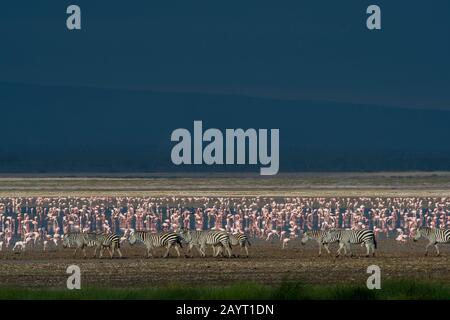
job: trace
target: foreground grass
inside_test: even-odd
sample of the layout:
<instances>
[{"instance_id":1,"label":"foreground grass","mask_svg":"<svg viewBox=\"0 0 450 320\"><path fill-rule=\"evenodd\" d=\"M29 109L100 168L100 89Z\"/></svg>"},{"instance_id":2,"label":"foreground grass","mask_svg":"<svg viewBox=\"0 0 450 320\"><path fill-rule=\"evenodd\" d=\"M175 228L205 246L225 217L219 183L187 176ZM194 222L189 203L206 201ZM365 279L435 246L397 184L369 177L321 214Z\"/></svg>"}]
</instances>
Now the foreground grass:
<instances>
[{"instance_id":1,"label":"foreground grass","mask_svg":"<svg viewBox=\"0 0 450 320\"><path fill-rule=\"evenodd\" d=\"M269 299L278 300L422 300L426 299L437 300L450 300L450 284L430 283L420 283L407 280L384 282L381 290L369 290L363 286L351 285L305 285L298 283L287 283L272 287L253 283L241 284L219 287L187 287L179 285L174 285L162 288L139 288L133 289L103 288L85 288L81 290L47 289L5 288L0 288L0 299L73 299L128 300L145 299L178 300L232 300L244 300L248 299L263 300Z\"/></svg>"}]
</instances>

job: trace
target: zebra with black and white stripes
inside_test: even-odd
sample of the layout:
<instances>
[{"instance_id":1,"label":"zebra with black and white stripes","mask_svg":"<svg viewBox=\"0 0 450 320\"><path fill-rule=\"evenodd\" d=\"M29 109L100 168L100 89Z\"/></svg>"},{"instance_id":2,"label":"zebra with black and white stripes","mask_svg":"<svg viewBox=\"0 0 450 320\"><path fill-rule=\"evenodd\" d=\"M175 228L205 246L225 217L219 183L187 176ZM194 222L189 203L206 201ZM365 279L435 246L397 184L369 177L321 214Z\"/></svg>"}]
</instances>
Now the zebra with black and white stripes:
<instances>
[{"instance_id":1,"label":"zebra with black and white stripes","mask_svg":"<svg viewBox=\"0 0 450 320\"><path fill-rule=\"evenodd\" d=\"M232 233L234 234L229 234L230 242L231 246L240 246L240 251L245 250L247 258L249 255L248 247L252 245L251 244L248 238L248 236L242 233Z\"/></svg>"},{"instance_id":2,"label":"zebra with black and white stripes","mask_svg":"<svg viewBox=\"0 0 450 320\"><path fill-rule=\"evenodd\" d=\"M73 257L75 257L78 250L79 249L81 249L85 258L87 257L86 252L86 247L95 247L96 245L96 234L88 233L69 233L63 235L63 248L70 248L75 247L75 250L73 254Z\"/></svg>"},{"instance_id":3,"label":"zebra with black and white stripes","mask_svg":"<svg viewBox=\"0 0 450 320\"><path fill-rule=\"evenodd\" d=\"M246 253L246 256L248 259L249 255L248 246L252 246L246 235L242 233L228 233L230 244L232 246L240 246L240 252L241 254L244 249ZM213 250L216 251L216 247L223 256L222 244L217 246L213 246Z\"/></svg>"},{"instance_id":4,"label":"zebra with black and white stripes","mask_svg":"<svg viewBox=\"0 0 450 320\"><path fill-rule=\"evenodd\" d=\"M428 254L428 250L431 245L435 246L437 252L437 256L440 256L440 252L438 247L438 243L450 243L450 229L438 229L427 227L419 227L416 232L415 236L413 238L414 243L422 237L429 241L426 247L425 256L429 255Z\"/></svg>"},{"instance_id":5,"label":"zebra with black and white stripes","mask_svg":"<svg viewBox=\"0 0 450 320\"><path fill-rule=\"evenodd\" d=\"M369 256L371 250L374 257L375 253L375 249L377 248L377 243L373 231L366 229L362 229L358 230L330 230L326 235L323 240L324 242L328 244L336 242L339 242L339 248L336 256L339 256L342 249L344 249L345 256L349 251L350 256L354 256L351 250L351 244L365 244L367 251L366 256Z\"/></svg>"},{"instance_id":6,"label":"zebra with black and white stripes","mask_svg":"<svg viewBox=\"0 0 450 320\"><path fill-rule=\"evenodd\" d=\"M229 236L226 232L222 231L211 231L213 230L202 233L200 240L200 251L202 252L202 256L205 257L206 255L206 245L211 245L213 248L213 252L215 251L214 247L220 246L223 250L224 247L227 252L229 258L231 258L231 249L232 249ZM220 248L213 256L216 258L219 253Z\"/></svg>"},{"instance_id":7,"label":"zebra with black and white stripes","mask_svg":"<svg viewBox=\"0 0 450 320\"><path fill-rule=\"evenodd\" d=\"M175 249L179 258L180 254L177 244L182 248L181 237L177 233L173 232L154 233L142 231L132 231L130 234L129 241L131 245L134 245L137 241L142 242L146 246L147 252L147 258L153 257L151 251L157 248L164 247L167 249L165 254L163 257L165 258L169 256L169 252L172 247Z\"/></svg>"},{"instance_id":8,"label":"zebra with black and white stripes","mask_svg":"<svg viewBox=\"0 0 450 320\"><path fill-rule=\"evenodd\" d=\"M181 238L188 244L187 254L191 254L190 253L193 247L195 247L200 255L203 256L202 252L200 249L201 244L200 239L202 238L202 234L208 231L194 230L182 230L180 233Z\"/></svg>"},{"instance_id":9,"label":"zebra with black and white stripes","mask_svg":"<svg viewBox=\"0 0 450 320\"><path fill-rule=\"evenodd\" d=\"M329 231L321 230L309 230L305 232L304 232L302 236L301 244L304 245L309 241L311 240L316 241L319 245L319 256L321 256L322 250L322 245L326 250L329 255L331 254L331 253L328 247L328 242L327 244L324 240Z\"/></svg>"},{"instance_id":10,"label":"zebra with black and white stripes","mask_svg":"<svg viewBox=\"0 0 450 320\"><path fill-rule=\"evenodd\" d=\"M196 246L201 256L204 257L206 256L206 246L210 244L213 248L213 256L216 257L219 253L218 249L216 253L215 247L219 247L225 248L228 254L228 257L231 257L231 248L230 237L226 232L222 231L208 230L210 231L196 231L186 230L181 232L181 235L185 241L189 244L189 247Z\"/></svg>"},{"instance_id":11,"label":"zebra with black and white stripes","mask_svg":"<svg viewBox=\"0 0 450 320\"><path fill-rule=\"evenodd\" d=\"M117 234L109 233L101 233L99 234L94 234L95 236L93 238L95 242L95 248L94 257L98 256L97 255L97 251L100 251L99 257L101 260L103 253L103 248L107 248L110 254L111 260L113 257L115 252L117 251L119 255L120 258L122 258L122 254L120 250L120 238Z\"/></svg>"}]
</instances>

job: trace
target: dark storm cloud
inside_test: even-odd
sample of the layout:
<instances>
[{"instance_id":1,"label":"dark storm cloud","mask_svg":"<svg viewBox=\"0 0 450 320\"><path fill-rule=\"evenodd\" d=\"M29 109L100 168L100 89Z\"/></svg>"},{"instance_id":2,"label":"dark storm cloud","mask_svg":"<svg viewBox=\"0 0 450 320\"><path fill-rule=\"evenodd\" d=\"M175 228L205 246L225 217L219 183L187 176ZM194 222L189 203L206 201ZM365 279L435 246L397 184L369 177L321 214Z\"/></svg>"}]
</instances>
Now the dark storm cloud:
<instances>
[{"instance_id":1,"label":"dark storm cloud","mask_svg":"<svg viewBox=\"0 0 450 320\"><path fill-rule=\"evenodd\" d=\"M429 108L450 108L450 39L450 2L443 0L435 1L431 4L423 1L375 1L382 9L382 32L369 32L365 27L366 9L370 1L232 1L222 2L200 1L132 1L128 3L109 1L76 1L82 8L83 28L81 32L70 33L65 28L65 9L69 1L19 1L2 5L0 29L3 44L0 55L1 81L32 83L86 85L110 87L181 91L239 93L288 99L308 99Z\"/></svg>"}]
</instances>

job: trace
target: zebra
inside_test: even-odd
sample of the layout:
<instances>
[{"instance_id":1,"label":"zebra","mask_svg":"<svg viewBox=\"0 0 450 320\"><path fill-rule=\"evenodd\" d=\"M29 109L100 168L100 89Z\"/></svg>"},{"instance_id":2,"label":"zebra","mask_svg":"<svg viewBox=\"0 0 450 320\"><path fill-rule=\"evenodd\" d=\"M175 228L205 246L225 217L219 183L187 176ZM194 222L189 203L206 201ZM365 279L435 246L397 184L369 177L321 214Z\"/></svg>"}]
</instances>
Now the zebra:
<instances>
[{"instance_id":1,"label":"zebra","mask_svg":"<svg viewBox=\"0 0 450 320\"><path fill-rule=\"evenodd\" d=\"M237 233L233 234L234 233L228 233L229 238L231 247L232 246L240 246L240 254L244 248L246 254L247 259L249 257L248 246L252 246L246 235L241 233ZM213 246L213 249L215 253L216 247L222 255L223 257L222 245L217 245L219 246Z\"/></svg>"},{"instance_id":2,"label":"zebra","mask_svg":"<svg viewBox=\"0 0 450 320\"><path fill-rule=\"evenodd\" d=\"M200 239L200 249L204 258L206 255L206 245L210 245L213 246L213 256L216 257L220 253L218 249L216 254L214 247L220 246L226 250L229 258L231 258L231 249L232 249L230 240L230 236L226 232L220 231L211 231L213 230L203 233Z\"/></svg>"},{"instance_id":3,"label":"zebra","mask_svg":"<svg viewBox=\"0 0 450 320\"><path fill-rule=\"evenodd\" d=\"M201 244L200 241L201 238L203 233L207 232L208 231L192 230L182 230L180 233L181 238L188 244L188 248L187 252L189 255L193 247L195 247L200 255L203 255L201 250L200 249Z\"/></svg>"},{"instance_id":4,"label":"zebra","mask_svg":"<svg viewBox=\"0 0 450 320\"><path fill-rule=\"evenodd\" d=\"M367 250L366 257L370 256L370 251L372 248L372 255L375 256L375 250L377 247L377 243L373 231L365 229L359 230L330 230L324 237L323 241L328 244L336 242L339 242L339 248L336 256L339 256L342 249L344 249L345 256L347 253L347 248L351 257L353 255L350 244L364 244Z\"/></svg>"},{"instance_id":5,"label":"zebra","mask_svg":"<svg viewBox=\"0 0 450 320\"><path fill-rule=\"evenodd\" d=\"M229 259L231 256L231 248L230 237L226 232L222 231L208 230L210 231L194 231L189 230L185 231L182 231L181 235L186 242L189 243L190 249L193 246L197 246L198 251L202 257L206 257L206 245L210 245L213 246L213 256L216 257L219 253L219 249L216 253L215 247L219 246L224 247L228 254Z\"/></svg>"},{"instance_id":6,"label":"zebra","mask_svg":"<svg viewBox=\"0 0 450 320\"><path fill-rule=\"evenodd\" d=\"M111 259L112 259L116 250L117 250L120 258L123 258L122 254L120 250L120 238L117 234L103 233L98 234L88 234L88 241L89 245L92 241L94 243L95 247L94 257L98 256L97 255L97 251L100 250L99 258L101 259L103 254L103 248L107 248L110 254Z\"/></svg>"},{"instance_id":7,"label":"zebra","mask_svg":"<svg viewBox=\"0 0 450 320\"><path fill-rule=\"evenodd\" d=\"M318 231L314 231L310 230L303 233L301 244L304 245L310 240L312 240L316 241L319 245L319 256L321 256L322 246L326 249L326 250L329 256L331 253L328 247L328 242L327 244L324 240L329 231L322 230Z\"/></svg>"},{"instance_id":8,"label":"zebra","mask_svg":"<svg viewBox=\"0 0 450 320\"><path fill-rule=\"evenodd\" d=\"M426 257L428 254L428 250L431 245L435 246L437 252L437 256L440 256L440 252L438 247L438 243L450 243L450 229L433 229L429 227L419 227L413 239L414 243L422 237L430 241L426 247L425 254Z\"/></svg>"},{"instance_id":9,"label":"zebra","mask_svg":"<svg viewBox=\"0 0 450 320\"><path fill-rule=\"evenodd\" d=\"M87 257L86 252L86 247L95 247L96 245L96 234L90 233L69 233L63 235L63 248L74 247L75 247L75 250L73 254L73 257L75 257L78 250L79 249L81 249L85 258Z\"/></svg>"},{"instance_id":10,"label":"zebra","mask_svg":"<svg viewBox=\"0 0 450 320\"><path fill-rule=\"evenodd\" d=\"M180 254L177 244L182 248L181 237L174 232L153 233L142 231L131 231L129 238L130 245L134 245L138 241L143 242L147 249L147 258L153 257L151 251L155 248L166 247L167 251L163 257L165 258L169 256L170 247L174 247L179 258Z\"/></svg>"}]
</instances>

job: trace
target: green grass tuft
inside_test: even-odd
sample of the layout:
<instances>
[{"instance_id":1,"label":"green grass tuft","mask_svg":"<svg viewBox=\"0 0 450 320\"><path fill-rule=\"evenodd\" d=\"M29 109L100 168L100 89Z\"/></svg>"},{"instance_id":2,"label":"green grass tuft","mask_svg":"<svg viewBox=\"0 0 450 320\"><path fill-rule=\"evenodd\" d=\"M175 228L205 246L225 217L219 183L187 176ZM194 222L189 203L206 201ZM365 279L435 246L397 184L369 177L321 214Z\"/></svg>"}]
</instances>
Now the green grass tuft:
<instances>
[{"instance_id":1,"label":"green grass tuft","mask_svg":"<svg viewBox=\"0 0 450 320\"><path fill-rule=\"evenodd\" d=\"M293 282L286 282L280 285L271 286L252 283L244 283L225 286L203 286L199 287L173 284L166 287L144 288L82 288L82 290L52 289L36 289L0 287L0 299L37 299L52 300L63 299L112 300L126 300L147 299L170 300L232 300L247 300L251 299L260 300L378 300L450 300L450 284L431 282L416 282L408 280L382 282L382 290L368 290L365 286L349 284L341 285L309 285Z\"/></svg>"}]
</instances>

